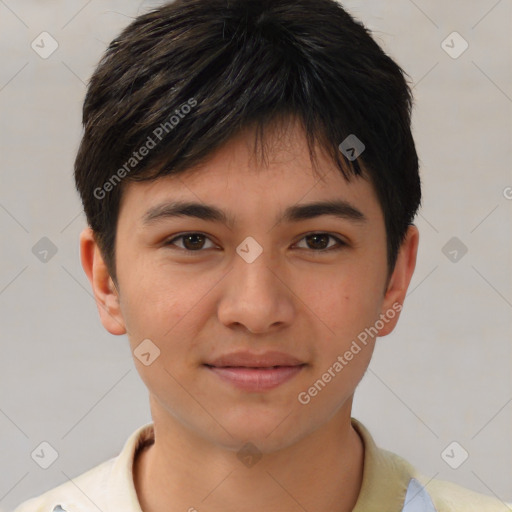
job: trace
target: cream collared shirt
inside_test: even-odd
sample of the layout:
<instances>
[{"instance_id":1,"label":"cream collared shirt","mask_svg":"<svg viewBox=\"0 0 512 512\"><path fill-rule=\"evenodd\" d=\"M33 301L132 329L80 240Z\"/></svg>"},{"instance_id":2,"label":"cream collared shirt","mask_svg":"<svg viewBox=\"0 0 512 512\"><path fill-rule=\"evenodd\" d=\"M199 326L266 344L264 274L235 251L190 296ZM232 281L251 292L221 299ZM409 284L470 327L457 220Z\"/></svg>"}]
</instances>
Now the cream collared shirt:
<instances>
[{"instance_id":1,"label":"cream collared shirt","mask_svg":"<svg viewBox=\"0 0 512 512\"><path fill-rule=\"evenodd\" d=\"M476 493L449 482L438 480L432 480L417 472L406 460L391 452L377 447L371 435L361 422L352 417L352 424L363 440L364 446L364 463L362 487L353 512L512 512L512 504L507 504L495 498ZM133 481L133 464L137 451L154 440L153 422L137 429L128 439L119 455L102 463L79 476L21 504L13 512L142 512Z\"/></svg>"}]
</instances>

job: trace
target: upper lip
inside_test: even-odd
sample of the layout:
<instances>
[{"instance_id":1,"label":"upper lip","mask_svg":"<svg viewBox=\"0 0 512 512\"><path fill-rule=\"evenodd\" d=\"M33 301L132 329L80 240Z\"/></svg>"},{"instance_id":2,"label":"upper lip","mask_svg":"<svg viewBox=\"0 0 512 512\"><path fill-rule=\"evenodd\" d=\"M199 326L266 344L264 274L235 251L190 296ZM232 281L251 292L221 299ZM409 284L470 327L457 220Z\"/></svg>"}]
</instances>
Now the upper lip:
<instances>
[{"instance_id":1,"label":"upper lip","mask_svg":"<svg viewBox=\"0 0 512 512\"><path fill-rule=\"evenodd\" d=\"M285 366L296 366L304 364L302 361L288 354L275 351L269 351L262 353L256 353L245 351L239 351L221 355L221 356L206 363L208 366L223 367L251 367L255 368L262 367Z\"/></svg>"}]
</instances>

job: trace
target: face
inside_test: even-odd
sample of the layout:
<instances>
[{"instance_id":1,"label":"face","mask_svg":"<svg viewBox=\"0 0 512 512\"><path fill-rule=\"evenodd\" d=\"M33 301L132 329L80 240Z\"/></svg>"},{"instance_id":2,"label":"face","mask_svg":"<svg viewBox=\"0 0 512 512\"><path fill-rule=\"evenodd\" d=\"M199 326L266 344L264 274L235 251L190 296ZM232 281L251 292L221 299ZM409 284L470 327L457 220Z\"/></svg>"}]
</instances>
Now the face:
<instances>
[{"instance_id":1,"label":"face","mask_svg":"<svg viewBox=\"0 0 512 512\"><path fill-rule=\"evenodd\" d=\"M288 446L349 412L352 396L369 363L376 337L389 333L395 325L414 265L417 238L406 242L387 288L386 226L373 186L361 177L347 182L329 158L319 151L316 175L312 167L303 133L297 124L273 139L267 164L257 164L253 157L253 133L244 131L191 173L147 182L126 184L120 210L116 243L117 287L100 310L105 327L114 334L128 333L132 352L147 354L133 360L150 393L154 421L174 423L210 442L235 450L248 438L264 452ZM176 216L177 202L199 204ZM313 203L331 203L324 207L306 208Z\"/></svg>"}]
</instances>

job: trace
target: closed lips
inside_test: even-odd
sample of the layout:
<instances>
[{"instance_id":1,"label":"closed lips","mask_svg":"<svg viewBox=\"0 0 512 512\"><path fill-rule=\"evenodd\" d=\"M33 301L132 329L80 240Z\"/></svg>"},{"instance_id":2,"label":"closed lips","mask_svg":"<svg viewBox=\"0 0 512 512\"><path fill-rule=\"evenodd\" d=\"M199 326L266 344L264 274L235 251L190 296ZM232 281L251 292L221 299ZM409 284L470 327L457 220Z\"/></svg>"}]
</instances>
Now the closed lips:
<instances>
[{"instance_id":1,"label":"closed lips","mask_svg":"<svg viewBox=\"0 0 512 512\"><path fill-rule=\"evenodd\" d=\"M261 368L259 369L278 367L301 366L307 364L293 356L284 353L278 352L253 353L249 352L236 352L234 353L226 354L205 363L207 366L216 367L228 367Z\"/></svg>"}]
</instances>

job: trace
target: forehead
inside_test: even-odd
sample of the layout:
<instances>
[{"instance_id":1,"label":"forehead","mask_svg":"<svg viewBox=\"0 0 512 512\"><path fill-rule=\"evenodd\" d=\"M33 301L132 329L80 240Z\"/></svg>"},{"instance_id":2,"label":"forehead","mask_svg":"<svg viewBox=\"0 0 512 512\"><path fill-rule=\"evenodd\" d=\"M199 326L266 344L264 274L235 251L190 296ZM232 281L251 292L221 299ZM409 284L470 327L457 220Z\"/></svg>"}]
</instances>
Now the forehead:
<instances>
[{"instance_id":1,"label":"forehead","mask_svg":"<svg viewBox=\"0 0 512 512\"><path fill-rule=\"evenodd\" d=\"M255 151L253 130L244 130L227 142L202 163L179 174L166 176L147 182L129 182L124 185L120 214L137 215L140 223L144 221L149 211L166 202L179 200L200 203L215 204L232 213L231 221L235 212L257 213L262 214L273 209L282 209L292 204L342 200L364 214L367 218L377 220L381 216L380 207L372 183L365 177L352 176L348 182L330 156L320 147L316 146L316 163L311 160L305 135L300 125L290 124L285 127L279 126L266 133L264 158L259 158L259 153Z\"/></svg>"}]
</instances>

